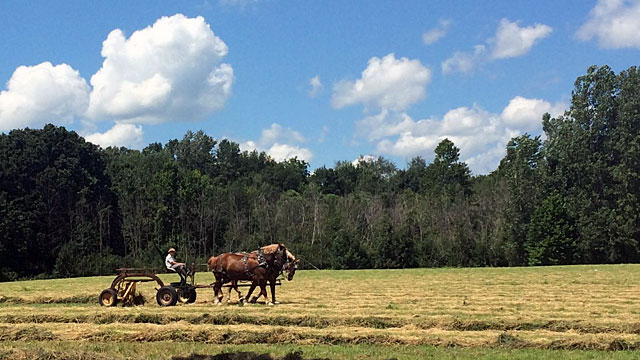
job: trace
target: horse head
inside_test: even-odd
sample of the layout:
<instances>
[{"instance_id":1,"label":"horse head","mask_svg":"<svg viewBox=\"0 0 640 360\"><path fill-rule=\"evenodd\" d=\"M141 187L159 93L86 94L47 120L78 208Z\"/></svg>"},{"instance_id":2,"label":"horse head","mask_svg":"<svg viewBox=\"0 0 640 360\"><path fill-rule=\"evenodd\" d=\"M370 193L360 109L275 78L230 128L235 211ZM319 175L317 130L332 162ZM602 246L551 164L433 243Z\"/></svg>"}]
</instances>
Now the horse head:
<instances>
[{"instance_id":1,"label":"horse head","mask_svg":"<svg viewBox=\"0 0 640 360\"><path fill-rule=\"evenodd\" d=\"M275 267L279 271L285 267L287 262L287 250L285 245L281 243L276 244L272 244L261 247L261 249L266 259L268 264Z\"/></svg>"},{"instance_id":2,"label":"horse head","mask_svg":"<svg viewBox=\"0 0 640 360\"><path fill-rule=\"evenodd\" d=\"M300 260L295 258L295 257L292 253L287 250L286 251L287 259L285 265L283 269L286 270L287 274L287 280L290 281L292 280L298 267Z\"/></svg>"}]
</instances>

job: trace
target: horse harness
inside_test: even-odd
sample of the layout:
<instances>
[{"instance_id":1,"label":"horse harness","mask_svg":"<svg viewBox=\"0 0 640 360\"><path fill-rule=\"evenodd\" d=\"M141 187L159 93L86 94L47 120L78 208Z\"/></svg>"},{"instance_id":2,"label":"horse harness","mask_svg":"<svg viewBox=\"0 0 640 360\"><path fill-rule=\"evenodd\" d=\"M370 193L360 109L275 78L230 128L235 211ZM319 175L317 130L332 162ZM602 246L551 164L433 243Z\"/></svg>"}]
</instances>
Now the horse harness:
<instances>
[{"instance_id":1,"label":"horse harness","mask_svg":"<svg viewBox=\"0 0 640 360\"><path fill-rule=\"evenodd\" d=\"M288 263L288 258L284 252L280 250L275 254L281 255L275 257L273 261L273 268L278 269L279 272L283 271L284 265L281 260L284 255L285 263ZM262 248L259 248L257 258L258 263L258 267L263 267L268 270L270 266L269 266ZM253 280L254 276L252 272L250 272L247 264L247 260L251 254L245 252L242 261L243 261L244 269L246 275Z\"/></svg>"},{"instance_id":2,"label":"horse harness","mask_svg":"<svg viewBox=\"0 0 640 360\"><path fill-rule=\"evenodd\" d=\"M247 263L247 261L250 255L250 253L244 253L242 260L244 267L244 271L247 276L253 280L254 276L249 270ZM263 252L262 249L258 249L258 255L257 257L258 267L262 266L266 268L268 267L268 264L265 257Z\"/></svg>"}]
</instances>

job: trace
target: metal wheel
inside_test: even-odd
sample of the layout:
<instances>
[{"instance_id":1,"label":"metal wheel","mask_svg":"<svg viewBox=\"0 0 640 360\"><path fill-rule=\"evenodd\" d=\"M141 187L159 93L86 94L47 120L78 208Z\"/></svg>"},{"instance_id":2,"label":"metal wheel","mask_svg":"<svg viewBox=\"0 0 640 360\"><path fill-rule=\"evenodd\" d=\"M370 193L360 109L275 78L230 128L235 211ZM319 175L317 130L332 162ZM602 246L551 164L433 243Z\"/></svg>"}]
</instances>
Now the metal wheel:
<instances>
[{"instance_id":1,"label":"metal wheel","mask_svg":"<svg viewBox=\"0 0 640 360\"><path fill-rule=\"evenodd\" d=\"M156 297L157 303L161 306L171 306L175 305L178 299L178 296L175 289L169 286L165 286L160 288L157 292Z\"/></svg>"},{"instance_id":2,"label":"metal wheel","mask_svg":"<svg viewBox=\"0 0 640 360\"><path fill-rule=\"evenodd\" d=\"M103 306L115 306L117 303L117 295L116 291L110 288L102 291L99 297L99 303Z\"/></svg>"}]
</instances>

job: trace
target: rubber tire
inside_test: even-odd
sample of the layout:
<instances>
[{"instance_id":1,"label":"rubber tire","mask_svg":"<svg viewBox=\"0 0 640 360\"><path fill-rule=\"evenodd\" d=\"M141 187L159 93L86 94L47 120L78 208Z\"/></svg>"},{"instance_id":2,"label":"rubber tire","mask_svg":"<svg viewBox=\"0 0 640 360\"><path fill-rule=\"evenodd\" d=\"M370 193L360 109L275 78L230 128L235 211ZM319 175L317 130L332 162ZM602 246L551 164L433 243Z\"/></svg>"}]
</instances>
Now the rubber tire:
<instances>
[{"instance_id":1,"label":"rubber tire","mask_svg":"<svg viewBox=\"0 0 640 360\"><path fill-rule=\"evenodd\" d=\"M102 291L99 297L99 302L101 306L116 306L118 301L117 296L117 292L113 289L109 288Z\"/></svg>"},{"instance_id":2,"label":"rubber tire","mask_svg":"<svg viewBox=\"0 0 640 360\"><path fill-rule=\"evenodd\" d=\"M163 306L174 306L178 300L178 296L176 291L173 287L169 286L164 286L157 291L156 298L158 305Z\"/></svg>"}]
</instances>

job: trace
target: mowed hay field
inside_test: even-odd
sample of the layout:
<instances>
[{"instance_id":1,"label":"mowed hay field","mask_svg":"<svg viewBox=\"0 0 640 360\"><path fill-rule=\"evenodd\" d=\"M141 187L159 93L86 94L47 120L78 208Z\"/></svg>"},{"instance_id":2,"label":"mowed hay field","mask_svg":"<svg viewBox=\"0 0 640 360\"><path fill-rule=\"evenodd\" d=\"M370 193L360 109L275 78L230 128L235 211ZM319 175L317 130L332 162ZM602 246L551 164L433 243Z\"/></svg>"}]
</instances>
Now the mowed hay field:
<instances>
[{"instance_id":1,"label":"mowed hay field","mask_svg":"<svg viewBox=\"0 0 640 360\"><path fill-rule=\"evenodd\" d=\"M561 358L590 359L609 358L630 359L640 357L640 282L640 265L601 265L556 267L334 271L298 271L294 280L277 288L279 306L261 304L238 306L235 293L229 306L215 306L211 289L199 289L197 303L166 308L156 305L154 283L141 284L141 291L148 301L144 306L103 308L96 303L99 293L110 285L113 276L0 283L0 358L167 358L192 354L216 354L223 351L251 351L281 356L300 349L305 357L370 359L477 358ZM198 273L195 280L202 284L213 282L212 273ZM178 280L177 274L161 275L166 282Z\"/></svg>"}]
</instances>

